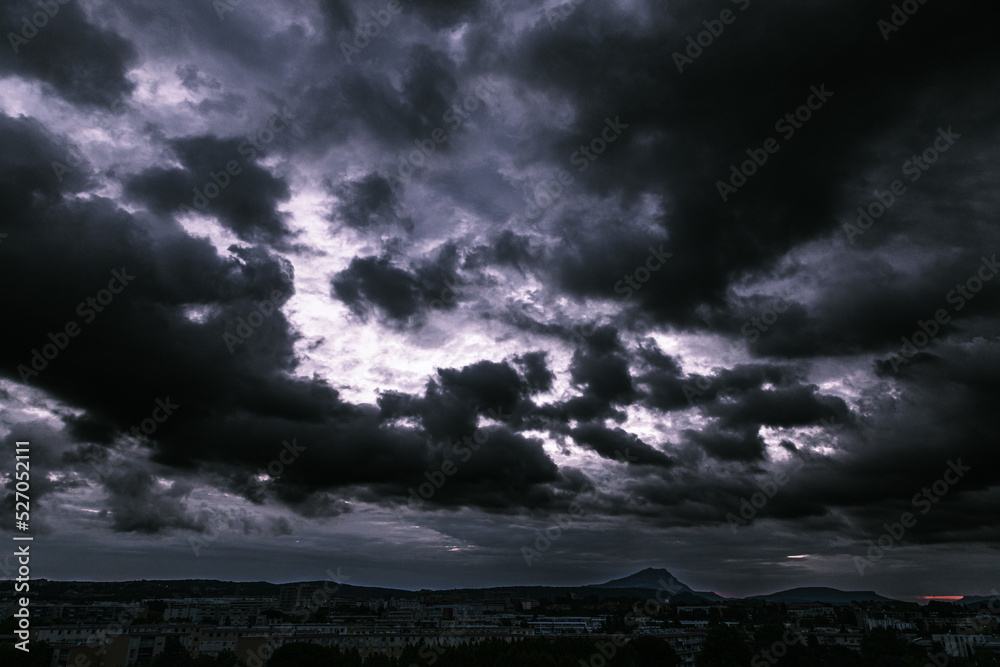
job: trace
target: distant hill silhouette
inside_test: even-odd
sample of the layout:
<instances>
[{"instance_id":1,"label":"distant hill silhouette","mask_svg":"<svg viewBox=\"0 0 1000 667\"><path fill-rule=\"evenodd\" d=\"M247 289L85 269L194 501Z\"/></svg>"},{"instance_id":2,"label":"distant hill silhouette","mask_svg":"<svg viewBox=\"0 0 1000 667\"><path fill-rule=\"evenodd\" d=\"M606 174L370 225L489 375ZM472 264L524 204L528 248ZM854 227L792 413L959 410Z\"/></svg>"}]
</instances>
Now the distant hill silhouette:
<instances>
[{"instance_id":1,"label":"distant hill silhouette","mask_svg":"<svg viewBox=\"0 0 1000 667\"><path fill-rule=\"evenodd\" d=\"M843 605L853 601L866 602L888 602L893 600L871 591L847 591L826 587L799 587L762 596L753 596L746 599L758 599L773 602L794 604L799 603L822 603Z\"/></svg>"},{"instance_id":2,"label":"distant hill silhouette","mask_svg":"<svg viewBox=\"0 0 1000 667\"><path fill-rule=\"evenodd\" d=\"M726 599L713 592L695 591L675 577L667 569L650 567L621 578L597 584L574 586L511 586L474 589L410 590L342 584L335 588L337 595L374 599L383 599L389 597L416 598L425 593L459 594L470 599L482 599L507 596L537 598L573 597L584 598L595 596L600 599L624 597L647 598L657 595L678 604L697 605ZM39 600L57 599L65 597L97 600L124 600L156 598L244 595L278 595L282 585L266 582L225 582L214 580L149 580L121 582L56 581L40 579L31 588ZM852 602L884 602L893 600L871 591L844 591L827 587L800 587L768 594L742 598L748 601L794 604L815 602L842 605ZM989 597L969 596L957 602L964 605L981 605L994 599ZM0 581L0 595L13 593L13 580ZM334 587L334 582L314 581L297 583Z\"/></svg>"}]
</instances>

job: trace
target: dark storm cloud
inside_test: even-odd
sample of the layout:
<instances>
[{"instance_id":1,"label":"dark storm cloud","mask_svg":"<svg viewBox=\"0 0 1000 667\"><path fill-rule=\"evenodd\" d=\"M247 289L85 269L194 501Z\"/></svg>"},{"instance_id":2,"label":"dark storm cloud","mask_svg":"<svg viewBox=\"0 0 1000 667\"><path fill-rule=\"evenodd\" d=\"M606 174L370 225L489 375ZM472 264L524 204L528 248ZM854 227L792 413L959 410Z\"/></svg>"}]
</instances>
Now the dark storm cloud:
<instances>
[{"instance_id":1,"label":"dark storm cloud","mask_svg":"<svg viewBox=\"0 0 1000 667\"><path fill-rule=\"evenodd\" d=\"M969 248L956 248L946 256L935 257L923 263L918 273L893 267L885 258L874 258L854 262L854 272L826 281L823 295L808 305L791 303L767 331L759 331L752 324L748 330L754 335L754 343L748 347L756 355L772 357L808 358L817 356L877 353L898 350L901 338L919 330L919 322L930 322L935 327L935 340L942 341L965 330L963 323L983 314L995 314L1000 308L1000 294L993 289L966 299L960 290L969 279L978 277L977 272L982 265L992 266L992 252L983 253L983 248L977 245ZM748 319L750 311L759 319L762 309L770 306L758 302L758 309L743 312ZM934 314L944 309L946 320L934 323ZM877 289L872 286L872 280L877 278Z\"/></svg>"},{"instance_id":2,"label":"dark storm cloud","mask_svg":"<svg viewBox=\"0 0 1000 667\"><path fill-rule=\"evenodd\" d=\"M64 418L67 431L75 440L107 446L112 444L118 435L118 429L112 421L101 421L87 414L79 416L71 415Z\"/></svg>"},{"instance_id":3,"label":"dark storm cloud","mask_svg":"<svg viewBox=\"0 0 1000 667\"><path fill-rule=\"evenodd\" d=\"M764 425L786 427L814 424L825 418L835 418L840 424L848 420L850 412L842 398L817 394L818 387L813 385L775 390L754 389L739 396L735 401L707 404L706 413L719 418L720 426L729 429L736 429L752 425Z\"/></svg>"},{"instance_id":4,"label":"dark storm cloud","mask_svg":"<svg viewBox=\"0 0 1000 667\"><path fill-rule=\"evenodd\" d=\"M563 241L551 247L545 257L546 265L545 274L557 283L561 291L579 297L589 296L606 299L623 298L635 298L634 290L630 289L624 278L631 275L639 267L644 267L652 252L667 254L670 248L664 244L662 235L629 229L621 220L607 220L589 229L580 229L580 215L568 215L558 221L557 230ZM664 261L657 259L651 266L659 262L661 266L641 289L647 293L652 286L660 295L666 290L680 289L680 285L669 286L664 283L679 280L676 274L667 275L663 269L675 262L676 257ZM683 293L695 298L690 289L684 289Z\"/></svg>"},{"instance_id":5,"label":"dark storm cloud","mask_svg":"<svg viewBox=\"0 0 1000 667\"><path fill-rule=\"evenodd\" d=\"M585 394L611 401L629 401L636 393L634 386L646 387L641 399L649 407L665 411L687 409L696 404L712 416L721 417L726 428L738 427L752 420L749 415L759 418L759 424L787 426L815 423L823 416L847 418L849 411L841 398L816 395L817 387L797 384L804 378L803 369L793 365L739 364L730 369L718 368L712 375L684 374L678 361L665 354L651 341L639 346L635 359L636 365L644 364L649 368L632 379L628 357L611 327L603 327L587 342L592 345L587 352L583 347L575 353L571 373L576 383L585 385ZM765 383L781 388L774 390L761 390ZM596 384L586 379L596 379Z\"/></svg>"},{"instance_id":6,"label":"dark storm cloud","mask_svg":"<svg viewBox=\"0 0 1000 667\"><path fill-rule=\"evenodd\" d=\"M135 49L130 42L114 32L91 23L79 3L46 2L42 5L24 0L9 0L0 9L0 24L4 25L7 45L0 49L0 71L41 81L71 103L87 106L108 107L130 95L136 85L125 77L136 60Z\"/></svg>"},{"instance_id":7,"label":"dark storm cloud","mask_svg":"<svg viewBox=\"0 0 1000 667\"><path fill-rule=\"evenodd\" d=\"M41 202L53 203L61 198L63 193L79 192L91 184L85 176L84 168L71 170L61 176L51 165L66 161L68 152L80 153L72 145L57 143L56 138L41 124L23 117L16 119L0 114L0 141L6 148L0 155L0 196L9 214L14 217L25 215L32 205Z\"/></svg>"},{"instance_id":8,"label":"dark storm cloud","mask_svg":"<svg viewBox=\"0 0 1000 667\"><path fill-rule=\"evenodd\" d=\"M354 31L356 18L354 10L349 0L319 0L319 5L324 17L328 22L328 26L331 32L335 33L341 31Z\"/></svg>"},{"instance_id":9,"label":"dark storm cloud","mask_svg":"<svg viewBox=\"0 0 1000 667\"><path fill-rule=\"evenodd\" d=\"M157 488L156 480L148 471L133 467L114 471L107 478L104 485L108 495L108 512L111 516L113 530L120 532L134 532L148 534L155 534L168 529L198 529L197 524L188 513L183 501L193 488L189 483L177 480L168 488Z\"/></svg>"},{"instance_id":10,"label":"dark storm cloud","mask_svg":"<svg viewBox=\"0 0 1000 667\"><path fill-rule=\"evenodd\" d=\"M699 431L695 430L685 430L684 434L688 441L705 450L711 456L722 461L762 461L765 457L765 444L756 427L747 428L738 432L717 429L711 427Z\"/></svg>"},{"instance_id":11,"label":"dark storm cloud","mask_svg":"<svg viewBox=\"0 0 1000 667\"><path fill-rule=\"evenodd\" d=\"M366 319L372 311L376 310L395 326L403 326L415 321L434 306L445 308L454 308L454 299L446 301L441 298L447 288L457 282L458 250L453 244L445 244L428 258L414 263L409 270L394 266L389 257L354 257L347 268L337 273L331 280L331 296L345 303L357 317Z\"/></svg>"},{"instance_id":12,"label":"dark storm cloud","mask_svg":"<svg viewBox=\"0 0 1000 667\"><path fill-rule=\"evenodd\" d=\"M273 176L266 168L252 163L250 156L256 154L256 150L241 138L221 139L211 136L174 139L169 143L186 169L154 167L145 170L126 181L126 192L160 214L177 214L182 206L212 215L244 241L283 245L291 235L283 214L277 211L279 204L291 198L287 182L282 178ZM215 197L208 197L213 192L219 192Z\"/></svg>"},{"instance_id":13,"label":"dark storm cloud","mask_svg":"<svg viewBox=\"0 0 1000 667\"><path fill-rule=\"evenodd\" d=\"M252 5L225 3L160 3L155 0L133 0L132 2L114 5L115 11L146 52L155 60L163 59L169 61L172 70L177 60L189 63L192 52L219 68L227 68L227 62L235 64L248 76L259 82L281 69L303 44L303 30L301 26L290 25L287 29L271 30ZM312 18L307 12L301 20Z\"/></svg>"},{"instance_id":14,"label":"dark storm cloud","mask_svg":"<svg viewBox=\"0 0 1000 667\"><path fill-rule=\"evenodd\" d=\"M440 507L444 508L473 507L504 513L510 513L518 510L551 508L559 500L554 490L572 485L568 478L546 454L539 440L514 433L504 425L485 430L485 439L474 440L471 431L461 440L435 447L434 456L426 472L441 471L449 463L456 468L445 484L428 497L409 493L428 481L427 476L413 471L405 486L410 498L416 497L422 506L428 508Z\"/></svg>"},{"instance_id":15,"label":"dark storm cloud","mask_svg":"<svg viewBox=\"0 0 1000 667\"><path fill-rule=\"evenodd\" d=\"M618 337L618 333L613 327L605 326L595 330L593 335L587 339L585 345L575 352L570 369L572 379L574 384L585 387L585 393L603 402L622 405L631 403L635 396L627 355Z\"/></svg>"},{"instance_id":16,"label":"dark storm cloud","mask_svg":"<svg viewBox=\"0 0 1000 667\"><path fill-rule=\"evenodd\" d=\"M545 453L539 441L519 435L503 424L490 426L475 438L477 415L505 421L504 407L480 407L480 403L515 400L513 396L493 395L496 389L481 384L488 378L500 377L514 388L521 384L508 365L483 362L460 370L440 369L446 388L430 383L423 398L390 392L380 397L378 411L364 406L346 408L320 423L312 424L275 419L256 419L252 430L238 420L198 425L209 430L199 436L218 443L232 442L238 436L241 443L241 461L230 465L248 465L246 476L234 476L231 488L259 502L269 493L308 516L320 511L317 505L329 507L331 517L346 510L325 497L326 492L348 492L365 500L405 502L409 487L426 482L423 472L439 471L448 459L458 467L458 473L449 477L448 485L427 502L437 506L464 505L505 511L517 506L539 507L553 500L547 485L561 481L558 469ZM274 456L280 438L294 427L298 444L305 447L301 460L287 466L267 488L249 477L251 460L263 466L265 458ZM414 416L421 419L420 428L389 425L397 418ZM214 446L199 455L221 461L225 452ZM179 440L190 436L182 434L174 436Z\"/></svg>"},{"instance_id":17,"label":"dark storm cloud","mask_svg":"<svg viewBox=\"0 0 1000 667\"><path fill-rule=\"evenodd\" d=\"M555 375L549 368L547 364L546 353L541 351L527 353L514 358L514 362L522 368L526 383L532 392L548 392L551 388Z\"/></svg>"},{"instance_id":18,"label":"dark storm cloud","mask_svg":"<svg viewBox=\"0 0 1000 667\"><path fill-rule=\"evenodd\" d=\"M244 110L246 106L246 98L239 94L227 92L215 99L205 99L191 106L202 114L207 115L215 113L223 113L229 116L241 118L244 114Z\"/></svg>"},{"instance_id":19,"label":"dark storm cloud","mask_svg":"<svg viewBox=\"0 0 1000 667\"><path fill-rule=\"evenodd\" d=\"M480 9L486 4L486 0L407 0L407 4L412 6L425 22L433 28L437 29L450 28L462 21L469 20L479 16Z\"/></svg>"},{"instance_id":20,"label":"dark storm cloud","mask_svg":"<svg viewBox=\"0 0 1000 667\"><path fill-rule=\"evenodd\" d=\"M335 186L331 183L327 184L328 188L339 200L332 220L340 219L349 226L360 231L397 224L407 231L413 231L413 222L408 216L400 215L400 201L393 189L393 185L384 177L376 173L371 173L358 180L340 183Z\"/></svg>"},{"instance_id":21,"label":"dark storm cloud","mask_svg":"<svg viewBox=\"0 0 1000 667\"><path fill-rule=\"evenodd\" d=\"M404 322L416 314L419 308L419 290L416 278L405 270L392 266L388 258L384 257L353 258L348 268L338 273L331 281L333 296L342 301L359 317L365 318L372 307L377 307L391 319Z\"/></svg>"},{"instance_id":22,"label":"dark storm cloud","mask_svg":"<svg viewBox=\"0 0 1000 667\"><path fill-rule=\"evenodd\" d=\"M4 460L11 472L3 486L3 490L0 494L0 507L12 517L15 513L16 503L23 502L23 489L18 488L15 473L15 448L13 442L28 442L28 473L32 472L32 463L35 469L59 470L63 468L62 455L75 445L72 436L55 428L49 423L38 420L16 424L16 438L11 438L11 446L8 450L9 459ZM32 530L48 535L58 527L60 517L58 496L60 492L70 491L81 485L76 479L60 475L30 475L30 518ZM10 426L7 417L9 404L0 406L0 423ZM18 489L22 492L22 498L17 497ZM38 443L45 443L41 448ZM18 470L24 471L23 465Z\"/></svg>"},{"instance_id":23,"label":"dark storm cloud","mask_svg":"<svg viewBox=\"0 0 1000 667\"><path fill-rule=\"evenodd\" d=\"M277 292L292 294L290 267L261 250L240 250L237 257L223 261L207 243L188 237L180 230L129 216L103 200L59 204L17 221L12 230L18 237L18 254L4 265L4 271L16 276L38 262L61 266L59 271L18 293L14 303L34 324L20 329L5 348L5 372L89 411L88 420L104 425L111 419L122 431L148 417L156 399L168 395L185 406L160 429L165 433L184 420L209 416L219 404L233 409L244 401L242 391L225 378L234 374L266 384L274 402L261 400L259 410L302 414L307 408L282 405L281 394L300 385L272 377L293 365L291 330L280 311L271 314L231 355L223 338L260 301ZM50 342L49 333L62 331L69 321L84 331L43 367L32 366L32 351ZM113 283L121 291L103 306L88 304L115 277L116 271L128 284ZM185 315L189 308L203 309L205 319L198 323Z\"/></svg>"},{"instance_id":24,"label":"dark storm cloud","mask_svg":"<svg viewBox=\"0 0 1000 667\"><path fill-rule=\"evenodd\" d=\"M664 354L653 343L640 348L640 357L653 368L636 379L648 388L644 401L647 406L664 411L682 410L696 405L706 416L717 418L701 430L688 429L682 433L687 440L717 459L725 461L752 461L765 459L765 443L759 432L759 426L785 427L812 426L823 423L843 425L851 423L853 416L847 404L839 397L821 395L816 385L801 385L802 369L787 365L752 364L738 365L731 369L720 369L712 376L682 376L680 367L675 360Z\"/></svg>"},{"instance_id":25,"label":"dark storm cloud","mask_svg":"<svg viewBox=\"0 0 1000 667\"><path fill-rule=\"evenodd\" d=\"M387 391L378 400L382 419L391 420L406 417L418 418L426 432L435 438L453 441L469 435L475 430L479 415L512 424L511 417L518 412L531 387L507 362L495 362L483 360L459 369L437 369L437 378L428 381L423 398Z\"/></svg>"},{"instance_id":26,"label":"dark storm cloud","mask_svg":"<svg viewBox=\"0 0 1000 667\"><path fill-rule=\"evenodd\" d=\"M673 466L673 462L667 455L655 448L643 442L637 437L618 428L609 429L593 424L587 424L569 431L576 443L592 450L604 458L618 461L632 465L647 465L668 468Z\"/></svg>"},{"instance_id":27,"label":"dark storm cloud","mask_svg":"<svg viewBox=\"0 0 1000 667\"><path fill-rule=\"evenodd\" d=\"M475 430L477 415L472 405L462 399L441 390L440 386L432 380L428 384L424 398L416 398L389 391L378 398L382 419L392 419L402 417L411 417L419 419L420 424L424 431L433 438L440 440L453 441L470 434Z\"/></svg>"},{"instance_id":28,"label":"dark storm cloud","mask_svg":"<svg viewBox=\"0 0 1000 667\"><path fill-rule=\"evenodd\" d=\"M697 378L685 377L680 365L676 360L665 354L656 346L655 342L650 341L638 349L638 357L649 366L649 370L636 376L636 383L645 388L644 403L649 407L664 411L669 411L687 407L691 404L691 387L698 388Z\"/></svg>"},{"instance_id":29,"label":"dark storm cloud","mask_svg":"<svg viewBox=\"0 0 1000 667\"><path fill-rule=\"evenodd\" d=\"M498 363L487 361L481 361L458 370L454 369L439 369L438 374L442 387L454 395L470 399L481 411L493 406L511 412L524 393L525 387L524 383L516 371L506 363Z\"/></svg>"},{"instance_id":30,"label":"dark storm cloud","mask_svg":"<svg viewBox=\"0 0 1000 667\"><path fill-rule=\"evenodd\" d=\"M157 397L166 396L179 406L152 438L156 461L182 470L198 463L245 471L231 475L231 488L260 503L270 494L308 516L336 516L343 507L322 495L327 490L365 484L402 497L402 484L411 482L415 471L436 469L442 453L425 445L427 435L440 438L438 448L474 433L476 410L511 410L527 387L511 366L486 361L461 369L443 369L414 409L424 415L426 431L385 428L377 411L344 405L326 382L283 379L282 375L295 364L289 348L294 337L280 311L270 314L245 342L228 354L222 336L274 289L291 294L289 268L261 249L234 249L241 261L222 262L203 242L191 239L175 228L167 233L100 203L64 205L59 211L36 212L36 220L53 227L75 225L74 245L87 248L76 271L97 271L83 257L92 258L96 265L135 266L136 281L92 325L103 330L103 337L82 338L29 381L88 411L84 417L67 417L67 424L78 438L107 442L109 422L123 432L149 414ZM480 502L494 508L510 502L512 491L534 506L547 501L548 493L533 487L557 480L556 469L537 442L508 432L497 435L442 498L442 502ZM115 530L149 533L202 526L181 510L188 490L140 491L150 480L148 471L133 471L106 481ZM264 490L250 478L276 457L282 440L294 434L307 449L301 465L291 465ZM44 292L19 295L26 302L32 299L39 314L62 311L51 302L51 294L73 292L48 285ZM26 330L10 349L26 351L46 338L43 330ZM207 307L206 320L192 323L182 313L192 303ZM66 249L41 243L30 256L41 259ZM88 228L100 225L107 245L90 246ZM61 280L84 283L65 262ZM100 367L101 382L87 380ZM7 270L24 270L16 263Z\"/></svg>"},{"instance_id":31,"label":"dark storm cloud","mask_svg":"<svg viewBox=\"0 0 1000 667\"><path fill-rule=\"evenodd\" d=\"M526 33L508 67L539 88L549 87L573 98L577 111L573 128L555 137L544 137L552 164L565 164L569 155L598 135L606 117L619 118L630 127L583 172L573 174L590 192L631 194L645 190L672 192L670 211L662 223L675 256L636 296L637 305L658 319L692 325L699 305L722 307L728 285L742 274L770 271L774 260L798 244L839 232L838 208L844 205L844 187L872 160L871 147L913 102L932 89L949 89L962 96L967 89L962 73L969 61L979 68L995 68L998 56L987 47L997 8L976 1L925 8L887 45L875 25L886 11L867 2L786 4L776 9L754 5L746 10L703 55L679 73L672 56L712 13L695 2L672 6L672 22L663 14L643 33L612 32L595 49L587 33L599 22L597 7L580 6L572 18L553 33L546 25ZM610 298L609 282L639 264L641 243L631 246L625 238L609 243L610 233L577 236L575 247L558 262L561 286L572 292ZM770 135L778 137L782 148L724 204L715 183L729 177L730 165L747 159L746 150L759 148ZM933 109L924 109L926 129L909 137L914 150L943 123L985 128L973 104L958 109L943 100ZM825 85L834 95L788 140L774 130L775 122L807 101L811 87ZM801 30L805 23L827 27L823 30Z\"/></svg>"},{"instance_id":32,"label":"dark storm cloud","mask_svg":"<svg viewBox=\"0 0 1000 667\"><path fill-rule=\"evenodd\" d=\"M391 150L413 151L415 140L430 139L433 131L445 125L444 117L458 90L454 62L444 53L422 44L408 48L406 59L400 65L401 82L398 89L389 76L389 72L380 69L371 75L353 68L338 72L329 82L308 82L301 103L303 128L316 148L339 144L360 131ZM442 151L448 151L446 143L436 148ZM397 159L391 158L393 170L397 165Z\"/></svg>"},{"instance_id":33,"label":"dark storm cloud","mask_svg":"<svg viewBox=\"0 0 1000 667\"><path fill-rule=\"evenodd\" d=\"M524 274L528 268L533 268L541 258L541 253L536 249L532 247L529 237L518 234L511 230L504 230L491 240L489 244L476 247L466 257L465 268L478 269L489 266L510 266Z\"/></svg>"},{"instance_id":34,"label":"dark storm cloud","mask_svg":"<svg viewBox=\"0 0 1000 667\"><path fill-rule=\"evenodd\" d=\"M220 82L216 79L208 75L201 73L196 65L191 64L185 65L178 65L176 71L177 76L181 79L181 84L187 89L193 92L197 92L203 87L212 90L217 90L222 87Z\"/></svg>"},{"instance_id":35,"label":"dark storm cloud","mask_svg":"<svg viewBox=\"0 0 1000 667\"><path fill-rule=\"evenodd\" d=\"M121 435L150 415L160 397L181 406L157 431L158 457L173 464L190 464L199 448L200 437L171 440L171 433L198 434L204 421L239 413L246 428L254 429L254 418L319 419L337 406L336 393L330 387L280 378L295 362L291 352L292 332L280 311L274 312L231 354L222 338L261 301L278 291L286 297L292 293L290 266L260 249L236 249L236 257L223 261L206 241L190 238L179 227L130 216L106 200L66 201L35 198L31 205L21 201L23 193L4 189L5 207L15 213L8 223L18 248L3 264L4 280L14 280L39 265L59 266L13 294L11 305L30 322L6 338L3 375L39 388L85 412L65 417L71 432L81 439L107 443L112 425ZM160 525L144 514L115 520L120 529L141 531L183 525L173 518ZM82 332L64 341L56 358L33 357L33 352L59 337L70 321ZM116 273L122 277L110 302L86 303L107 286ZM45 173L48 163L17 168L22 179ZM196 323L184 314L191 306L204 310L204 320ZM127 487L112 490L113 494L130 496ZM50 149L37 152L35 160L44 160ZM234 432L227 446L234 445L241 440Z\"/></svg>"},{"instance_id":36,"label":"dark storm cloud","mask_svg":"<svg viewBox=\"0 0 1000 667\"><path fill-rule=\"evenodd\" d=\"M947 540L955 526L960 526L964 538L991 543L997 541L981 511L983 499L993 496L990 468L995 457L986 443L997 438L997 427L989 406L995 397L996 352L979 349L948 348L940 363L916 365L897 381L908 400L901 404L886 396L887 385L875 385L861 403L865 411L845 428L824 427L819 439L806 438L795 443L781 442L784 449L797 451L791 465L785 465L789 480L763 511L761 515L809 521L825 516L837 524L839 533L861 540L877 538L885 521L897 519L904 510L918 515L917 525L907 533L906 542L929 543ZM969 468L939 501L920 500L918 496L944 475L946 469L959 462ZM755 491L752 484L741 484L727 489L733 503ZM757 484L774 478L773 471L764 469L751 477ZM835 453L822 455L814 450L815 444L834 448ZM687 434L693 439L704 439L704 432ZM970 360L978 357L980 367L973 369ZM949 386L947 396L935 388Z\"/></svg>"},{"instance_id":37,"label":"dark storm cloud","mask_svg":"<svg viewBox=\"0 0 1000 667\"><path fill-rule=\"evenodd\" d=\"M634 386L630 371L628 354L622 343L614 326L593 326L588 329L590 336L575 335L582 343L573 354L568 374L576 390L580 393L563 401L531 408L530 420L546 424L557 433L566 434L566 425L571 420L586 422L602 419L611 419L619 423L626 419L626 413L619 408L632 404L639 395ZM538 330L548 334L557 334L570 340L574 335L564 327L556 325L544 327Z\"/></svg>"},{"instance_id":38,"label":"dark storm cloud","mask_svg":"<svg viewBox=\"0 0 1000 667\"><path fill-rule=\"evenodd\" d=\"M25 203L21 190L4 190L16 214L9 227L19 249L0 269L0 277L8 281L41 264L60 267L15 293L11 306L31 322L8 337L2 365L4 376L35 386L84 412L64 417L70 433L85 442L107 443L112 427L123 437L152 413L159 398L177 407L149 438L155 463L180 471L199 465L231 470L231 486L257 501L268 494L312 516L343 512L338 502L323 495L328 490L366 485L402 499L416 472L438 466L445 446L475 432L476 409L510 409L528 387L507 364L484 362L461 369L443 369L417 408L442 424L429 423L426 431L409 428L386 428L377 408L344 404L324 380L289 379L297 362L291 348L296 336L279 308L293 292L291 265L261 248L231 248L232 258L223 260L205 240L192 238L170 222L129 215L106 200L62 201L57 193ZM515 491L531 504L544 503L548 492L533 487L557 480L556 468L537 442L507 431L498 433L454 486L453 495L469 485L462 502L480 500L493 508L508 503ZM183 510L190 486L155 487L150 470L132 468L102 477L114 530L145 533L204 527ZM296 438L305 449L300 466L291 464L262 491L248 480L277 457L286 438ZM32 366L32 351L50 343L49 333L61 331L69 320L85 331L42 367ZM228 349L223 335L238 333L238 323L278 291L274 307L243 341ZM114 270L127 277L118 294L92 315L77 305L105 287ZM14 174L44 174L43 166L24 161ZM436 258L452 266L456 259L446 250ZM13 127L42 143L27 124ZM82 454L73 465L88 469ZM53 151L42 144L39 159ZM439 440L432 448L427 445L427 435ZM189 317L191 307L201 311L197 319ZM433 262L421 270L433 276Z\"/></svg>"}]
</instances>

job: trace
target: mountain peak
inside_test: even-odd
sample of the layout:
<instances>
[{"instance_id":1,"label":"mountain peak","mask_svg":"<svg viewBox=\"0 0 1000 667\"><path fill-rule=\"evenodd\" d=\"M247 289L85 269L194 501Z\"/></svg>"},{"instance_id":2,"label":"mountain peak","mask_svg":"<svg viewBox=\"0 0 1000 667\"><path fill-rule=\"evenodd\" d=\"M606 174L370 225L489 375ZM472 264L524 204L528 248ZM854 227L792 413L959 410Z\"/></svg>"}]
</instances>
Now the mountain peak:
<instances>
[{"instance_id":1,"label":"mountain peak","mask_svg":"<svg viewBox=\"0 0 1000 667\"><path fill-rule=\"evenodd\" d=\"M681 592L693 592L688 586L675 578L667 569L648 567L640 571L623 578L613 580L600 584L596 584L595 587L606 588L635 588L661 590L673 594Z\"/></svg>"}]
</instances>

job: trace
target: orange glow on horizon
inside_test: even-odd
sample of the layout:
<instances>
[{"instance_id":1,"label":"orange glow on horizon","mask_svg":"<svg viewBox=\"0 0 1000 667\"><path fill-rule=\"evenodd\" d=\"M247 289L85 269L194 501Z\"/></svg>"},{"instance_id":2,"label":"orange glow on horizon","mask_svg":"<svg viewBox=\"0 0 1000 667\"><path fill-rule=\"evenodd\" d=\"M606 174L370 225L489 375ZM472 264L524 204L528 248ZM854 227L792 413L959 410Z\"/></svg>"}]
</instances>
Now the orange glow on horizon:
<instances>
[{"instance_id":1,"label":"orange glow on horizon","mask_svg":"<svg viewBox=\"0 0 1000 667\"><path fill-rule=\"evenodd\" d=\"M929 600L936 600L955 601L963 599L964 596L921 596L922 599Z\"/></svg>"}]
</instances>

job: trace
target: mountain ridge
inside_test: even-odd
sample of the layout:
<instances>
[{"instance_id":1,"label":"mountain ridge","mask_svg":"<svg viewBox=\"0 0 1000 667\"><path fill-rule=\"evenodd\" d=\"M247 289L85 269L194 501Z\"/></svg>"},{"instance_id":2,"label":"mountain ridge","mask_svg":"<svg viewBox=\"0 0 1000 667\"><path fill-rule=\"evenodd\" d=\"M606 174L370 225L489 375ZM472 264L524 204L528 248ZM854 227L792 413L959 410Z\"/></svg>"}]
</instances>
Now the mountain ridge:
<instances>
[{"instance_id":1,"label":"mountain ridge","mask_svg":"<svg viewBox=\"0 0 1000 667\"><path fill-rule=\"evenodd\" d=\"M831 604L845 604L853 601L893 602L897 600L883 596L873 591L845 591L830 587L798 587L766 594L727 598L710 591L696 591L680 581L668 569L648 567L629 575L600 583L571 586L530 585L496 586L474 588L422 589L413 590L380 586L366 586L320 580L274 583L265 581L245 582L229 582L201 579L115 581L100 582L37 580L38 589L44 596L77 593L77 589L101 589L101 597L119 597L124 596L161 597L238 594L277 595L281 587L299 585L329 586L341 595L374 598L387 596L409 598L427 594L473 594L485 597L492 595L516 595L526 597L590 596L607 597L650 597L662 591L665 599L676 599L684 604L700 604L699 600L710 602L739 600L793 604L817 602ZM958 604L979 604L997 599L984 596L967 596L954 602ZM0 592L13 585L6 582L0 585Z\"/></svg>"}]
</instances>

